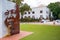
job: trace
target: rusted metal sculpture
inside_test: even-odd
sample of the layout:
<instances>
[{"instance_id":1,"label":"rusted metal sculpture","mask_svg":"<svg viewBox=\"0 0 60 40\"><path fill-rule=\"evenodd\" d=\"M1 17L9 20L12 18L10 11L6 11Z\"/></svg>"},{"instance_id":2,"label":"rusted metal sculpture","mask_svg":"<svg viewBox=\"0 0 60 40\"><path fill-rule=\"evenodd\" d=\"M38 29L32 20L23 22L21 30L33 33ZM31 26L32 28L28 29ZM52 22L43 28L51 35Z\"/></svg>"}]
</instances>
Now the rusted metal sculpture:
<instances>
[{"instance_id":1,"label":"rusted metal sculpture","mask_svg":"<svg viewBox=\"0 0 60 40\"><path fill-rule=\"evenodd\" d=\"M9 35L13 35L16 34L20 32L19 21L19 7L20 6L16 5L16 9L9 10L8 9L6 13L5 11L5 15L8 17L5 19L5 25L6 25L8 29Z\"/></svg>"}]
</instances>

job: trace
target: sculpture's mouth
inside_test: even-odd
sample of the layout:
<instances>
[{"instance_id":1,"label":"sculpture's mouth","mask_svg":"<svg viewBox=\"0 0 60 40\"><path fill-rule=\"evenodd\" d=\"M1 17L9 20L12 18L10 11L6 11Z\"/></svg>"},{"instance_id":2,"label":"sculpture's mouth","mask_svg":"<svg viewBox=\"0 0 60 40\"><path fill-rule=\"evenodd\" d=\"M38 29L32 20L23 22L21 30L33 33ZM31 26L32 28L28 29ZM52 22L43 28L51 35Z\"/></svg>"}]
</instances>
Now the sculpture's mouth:
<instances>
[{"instance_id":1,"label":"sculpture's mouth","mask_svg":"<svg viewBox=\"0 0 60 40\"><path fill-rule=\"evenodd\" d=\"M11 22L12 21L13 22L15 20L11 19L7 19L7 22Z\"/></svg>"},{"instance_id":2,"label":"sculpture's mouth","mask_svg":"<svg viewBox=\"0 0 60 40\"><path fill-rule=\"evenodd\" d=\"M7 26L15 24L14 23L14 18L10 17L11 18L6 18L5 22Z\"/></svg>"}]
</instances>

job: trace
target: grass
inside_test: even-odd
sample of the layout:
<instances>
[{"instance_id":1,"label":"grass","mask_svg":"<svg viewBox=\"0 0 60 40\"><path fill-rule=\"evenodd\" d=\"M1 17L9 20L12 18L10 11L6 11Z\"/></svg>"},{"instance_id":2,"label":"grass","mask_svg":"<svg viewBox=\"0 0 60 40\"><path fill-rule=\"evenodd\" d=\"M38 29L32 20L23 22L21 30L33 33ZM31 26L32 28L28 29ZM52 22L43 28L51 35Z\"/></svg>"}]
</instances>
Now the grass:
<instances>
[{"instance_id":1,"label":"grass","mask_svg":"<svg viewBox=\"0 0 60 40\"><path fill-rule=\"evenodd\" d=\"M20 28L21 30L26 31L35 32L33 34L26 37L20 40L60 40L60 26L52 25L45 25L33 24L20 24L21 27Z\"/></svg>"}]
</instances>

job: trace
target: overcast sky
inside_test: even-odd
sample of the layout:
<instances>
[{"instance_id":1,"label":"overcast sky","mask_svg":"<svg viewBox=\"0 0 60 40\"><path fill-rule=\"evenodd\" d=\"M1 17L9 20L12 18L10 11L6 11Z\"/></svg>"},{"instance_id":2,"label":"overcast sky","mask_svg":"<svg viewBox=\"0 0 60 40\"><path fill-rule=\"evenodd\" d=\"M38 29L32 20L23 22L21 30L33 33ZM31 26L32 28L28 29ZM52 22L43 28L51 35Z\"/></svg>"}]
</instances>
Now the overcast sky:
<instances>
[{"instance_id":1,"label":"overcast sky","mask_svg":"<svg viewBox=\"0 0 60 40\"><path fill-rule=\"evenodd\" d=\"M24 0L24 3L26 3L32 7L36 7L40 5L40 4L47 5L52 2L58 2L56 1L60 2L60 0Z\"/></svg>"}]
</instances>

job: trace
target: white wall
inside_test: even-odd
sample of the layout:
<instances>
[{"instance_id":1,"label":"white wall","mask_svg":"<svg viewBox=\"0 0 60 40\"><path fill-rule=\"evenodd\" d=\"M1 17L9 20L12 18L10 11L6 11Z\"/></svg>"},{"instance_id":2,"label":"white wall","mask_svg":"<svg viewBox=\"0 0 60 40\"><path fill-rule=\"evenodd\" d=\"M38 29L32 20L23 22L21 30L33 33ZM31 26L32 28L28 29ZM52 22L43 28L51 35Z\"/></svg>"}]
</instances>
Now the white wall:
<instances>
[{"instance_id":1,"label":"white wall","mask_svg":"<svg viewBox=\"0 0 60 40\"><path fill-rule=\"evenodd\" d=\"M15 3L10 2L6 0L0 0L0 38L1 38L7 35L8 33L7 27L6 27L4 22L6 18L6 15L4 13L8 10L15 9ZM2 6L2 10L1 8Z\"/></svg>"},{"instance_id":2,"label":"white wall","mask_svg":"<svg viewBox=\"0 0 60 40\"><path fill-rule=\"evenodd\" d=\"M2 27L1 29L2 25L2 10L1 12L2 8L2 0L0 0L0 39L2 36Z\"/></svg>"},{"instance_id":3,"label":"white wall","mask_svg":"<svg viewBox=\"0 0 60 40\"><path fill-rule=\"evenodd\" d=\"M30 10L30 14L28 14L28 11L27 14L24 14L23 19L26 15L27 17L30 16L32 19L32 17L34 14L35 18L35 19L39 19L40 15L43 15L43 18L46 18L47 15L49 18L49 9L45 6L46 7L43 7L39 8L41 7L32 8L32 11L31 11ZM33 10L35 12L36 13L32 14L32 12ZM40 13L40 10L44 11L42 12L44 13ZM48 14L46 12L47 10Z\"/></svg>"}]
</instances>

